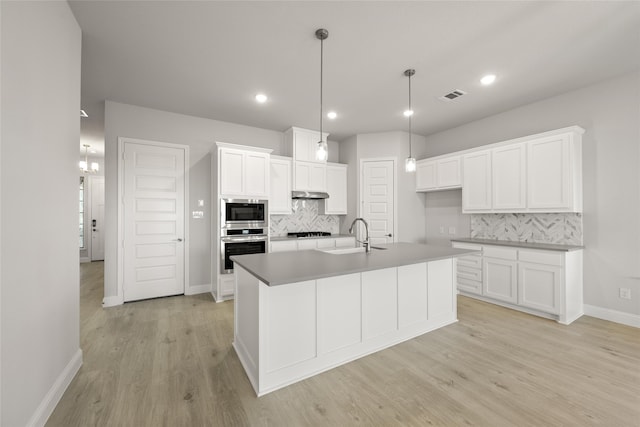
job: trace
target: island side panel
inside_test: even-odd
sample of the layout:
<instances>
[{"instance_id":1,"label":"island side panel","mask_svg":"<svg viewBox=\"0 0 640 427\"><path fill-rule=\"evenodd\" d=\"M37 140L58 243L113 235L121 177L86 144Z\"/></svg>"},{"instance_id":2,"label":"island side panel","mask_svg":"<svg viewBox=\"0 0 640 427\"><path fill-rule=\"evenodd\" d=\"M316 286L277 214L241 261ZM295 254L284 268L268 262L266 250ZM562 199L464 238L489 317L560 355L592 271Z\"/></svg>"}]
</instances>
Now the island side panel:
<instances>
[{"instance_id":1,"label":"island side panel","mask_svg":"<svg viewBox=\"0 0 640 427\"><path fill-rule=\"evenodd\" d=\"M447 324L457 320L457 308L455 286L455 259L442 259L444 260L433 261L428 263L427 268L428 300L428 317L429 323L433 326Z\"/></svg>"},{"instance_id":2,"label":"island side panel","mask_svg":"<svg viewBox=\"0 0 640 427\"><path fill-rule=\"evenodd\" d=\"M427 263L423 263L398 267L398 325L401 330L413 325L417 325L427 322L428 318L428 297L427 274Z\"/></svg>"},{"instance_id":3,"label":"island side panel","mask_svg":"<svg viewBox=\"0 0 640 427\"><path fill-rule=\"evenodd\" d=\"M234 339L233 346L256 393L258 393L259 387L259 311L259 294L260 286L265 286L254 276L236 263L234 270L235 277L234 322Z\"/></svg>"}]
</instances>

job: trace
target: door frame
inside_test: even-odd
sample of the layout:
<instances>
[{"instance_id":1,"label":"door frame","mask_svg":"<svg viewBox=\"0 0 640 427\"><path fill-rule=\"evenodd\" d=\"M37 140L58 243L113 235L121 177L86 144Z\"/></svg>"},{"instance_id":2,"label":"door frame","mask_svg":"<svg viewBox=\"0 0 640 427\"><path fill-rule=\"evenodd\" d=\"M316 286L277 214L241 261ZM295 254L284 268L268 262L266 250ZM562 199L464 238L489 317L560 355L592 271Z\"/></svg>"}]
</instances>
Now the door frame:
<instances>
[{"instance_id":1,"label":"door frame","mask_svg":"<svg viewBox=\"0 0 640 427\"><path fill-rule=\"evenodd\" d=\"M124 304L124 221L124 152L125 144L129 143L169 148L184 149L184 169L185 173L184 180L184 236L183 240L184 244L184 293L186 294L189 284L189 246L190 242L189 233L189 164L189 145L146 140L126 137L118 137L118 152L117 156L118 174L118 184L117 189L118 211L117 227L118 239L116 247L117 259L117 291L120 304Z\"/></svg>"},{"instance_id":2,"label":"door frame","mask_svg":"<svg viewBox=\"0 0 640 427\"><path fill-rule=\"evenodd\" d=\"M103 186L106 185L106 181L104 175L93 175L88 178L89 188L88 194L89 204L89 210L88 208L89 216L89 222L84 225L89 225L89 228L92 229L93 209L93 184L96 179L101 179L103 182ZM88 254L89 262L93 262L93 232L92 230L90 242L88 245ZM103 204L106 197L103 189ZM102 225L103 234L104 232L104 222ZM104 215L107 214L103 212L103 223L104 221ZM103 244L104 242L104 233L103 235ZM103 249L103 255L104 253L104 247Z\"/></svg>"},{"instance_id":3,"label":"door frame","mask_svg":"<svg viewBox=\"0 0 640 427\"><path fill-rule=\"evenodd\" d=\"M364 202L363 198L364 190L364 162L381 161L393 161L393 172L394 182L393 187L394 191L393 204L394 226L393 227L393 243L398 243L398 236L398 186L397 167L398 161L397 157L374 157L370 158L361 158L359 164L359 171L357 175L358 179L358 196L357 217L362 217L362 205ZM358 238L359 237L359 230L358 233Z\"/></svg>"}]
</instances>

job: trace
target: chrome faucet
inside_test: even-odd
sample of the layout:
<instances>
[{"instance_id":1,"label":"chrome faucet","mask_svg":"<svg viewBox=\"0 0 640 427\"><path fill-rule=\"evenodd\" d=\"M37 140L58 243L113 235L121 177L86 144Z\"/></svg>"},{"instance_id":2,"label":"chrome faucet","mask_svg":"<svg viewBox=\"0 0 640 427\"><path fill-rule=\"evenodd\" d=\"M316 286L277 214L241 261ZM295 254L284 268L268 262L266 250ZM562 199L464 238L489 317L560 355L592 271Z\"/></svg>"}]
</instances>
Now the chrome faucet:
<instances>
[{"instance_id":1,"label":"chrome faucet","mask_svg":"<svg viewBox=\"0 0 640 427\"><path fill-rule=\"evenodd\" d=\"M366 238L364 241L359 241L357 242L362 243L365 249L365 252L369 253L371 249L370 244L370 238L369 234L368 223L363 218L359 218L359 217L354 219L348 231L350 233L348 234L353 234L353 230L355 225L357 221L361 221L364 225L365 226Z\"/></svg>"}]
</instances>

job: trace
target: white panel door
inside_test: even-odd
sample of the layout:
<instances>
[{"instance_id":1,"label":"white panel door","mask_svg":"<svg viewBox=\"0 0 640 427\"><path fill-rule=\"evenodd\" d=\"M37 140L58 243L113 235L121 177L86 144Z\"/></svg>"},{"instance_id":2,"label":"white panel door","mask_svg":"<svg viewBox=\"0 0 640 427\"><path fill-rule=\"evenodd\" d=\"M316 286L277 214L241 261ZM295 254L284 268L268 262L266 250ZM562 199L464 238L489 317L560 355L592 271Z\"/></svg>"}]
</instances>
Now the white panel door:
<instances>
[{"instance_id":1,"label":"white panel door","mask_svg":"<svg viewBox=\"0 0 640 427\"><path fill-rule=\"evenodd\" d=\"M361 211L361 216L369 223L369 231L372 244L394 243L394 216L395 190L394 183L395 179L394 172L394 160L366 160L362 162L363 168ZM365 239L362 233L360 234L361 240Z\"/></svg>"},{"instance_id":2,"label":"white panel door","mask_svg":"<svg viewBox=\"0 0 640 427\"><path fill-rule=\"evenodd\" d=\"M91 256L91 261L99 261L104 260L104 205L105 201L104 190L104 176L92 176L90 180L91 208L91 225L92 229Z\"/></svg>"},{"instance_id":3,"label":"white panel door","mask_svg":"<svg viewBox=\"0 0 640 427\"><path fill-rule=\"evenodd\" d=\"M185 192L185 149L125 142L124 147L124 194L123 198L124 252L123 260L124 278L123 289L125 301L129 301L184 293L184 254L185 222L184 214Z\"/></svg>"}]
</instances>

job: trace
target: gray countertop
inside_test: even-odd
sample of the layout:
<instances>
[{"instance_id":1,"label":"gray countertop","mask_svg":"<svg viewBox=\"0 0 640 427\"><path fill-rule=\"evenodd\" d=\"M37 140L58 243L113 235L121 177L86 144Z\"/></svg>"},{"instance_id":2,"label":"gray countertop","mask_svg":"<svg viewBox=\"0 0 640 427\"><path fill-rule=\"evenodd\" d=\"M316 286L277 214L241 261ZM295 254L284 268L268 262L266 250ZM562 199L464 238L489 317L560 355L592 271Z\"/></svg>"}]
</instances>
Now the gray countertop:
<instances>
[{"instance_id":1,"label":"gray countertop","mask_svg":"<svg viewBox=\"0 0 640 427\"><path fill-rule=\"evenodd\" d=\"M395 243L381 246L387 250L372 249L371 253L332 254L316 250L309 250L290 252L281 252L232 256L231 259L251 273L267 285L272 286L374 270L414 264L461 256L476 252L471 250L456 249L445 246L427 245L408 243Z\"/></svg>"},{"instance_id":2,"label":"gray countertop","mask_svg":"<svg viewBox=\"0 0 640 427\"><path fill-rule=\"evenodd\" d=\"M356 235L342 234L333 234L329 236L313 236L309 237L279 236L270 237L270 241L274 242L277 241L303 240L315 239L319 239L338 238L350 237L354 238Z\"/></svg>"},{"instance_id":3,"label":"gray countertop","mask_svg":"<svg viewBox=\"0 0 640 427\"><path fill-rule=\"evenodd\" d=\"M451 242L471 243L485 245L491 245L506 246L524 248L545 250L566 251L571 251L583 249L583 246L573 245L568 245L545 243L522 242L499 240L471 238L452 238Z\"/></svg>"}]
</instances>

